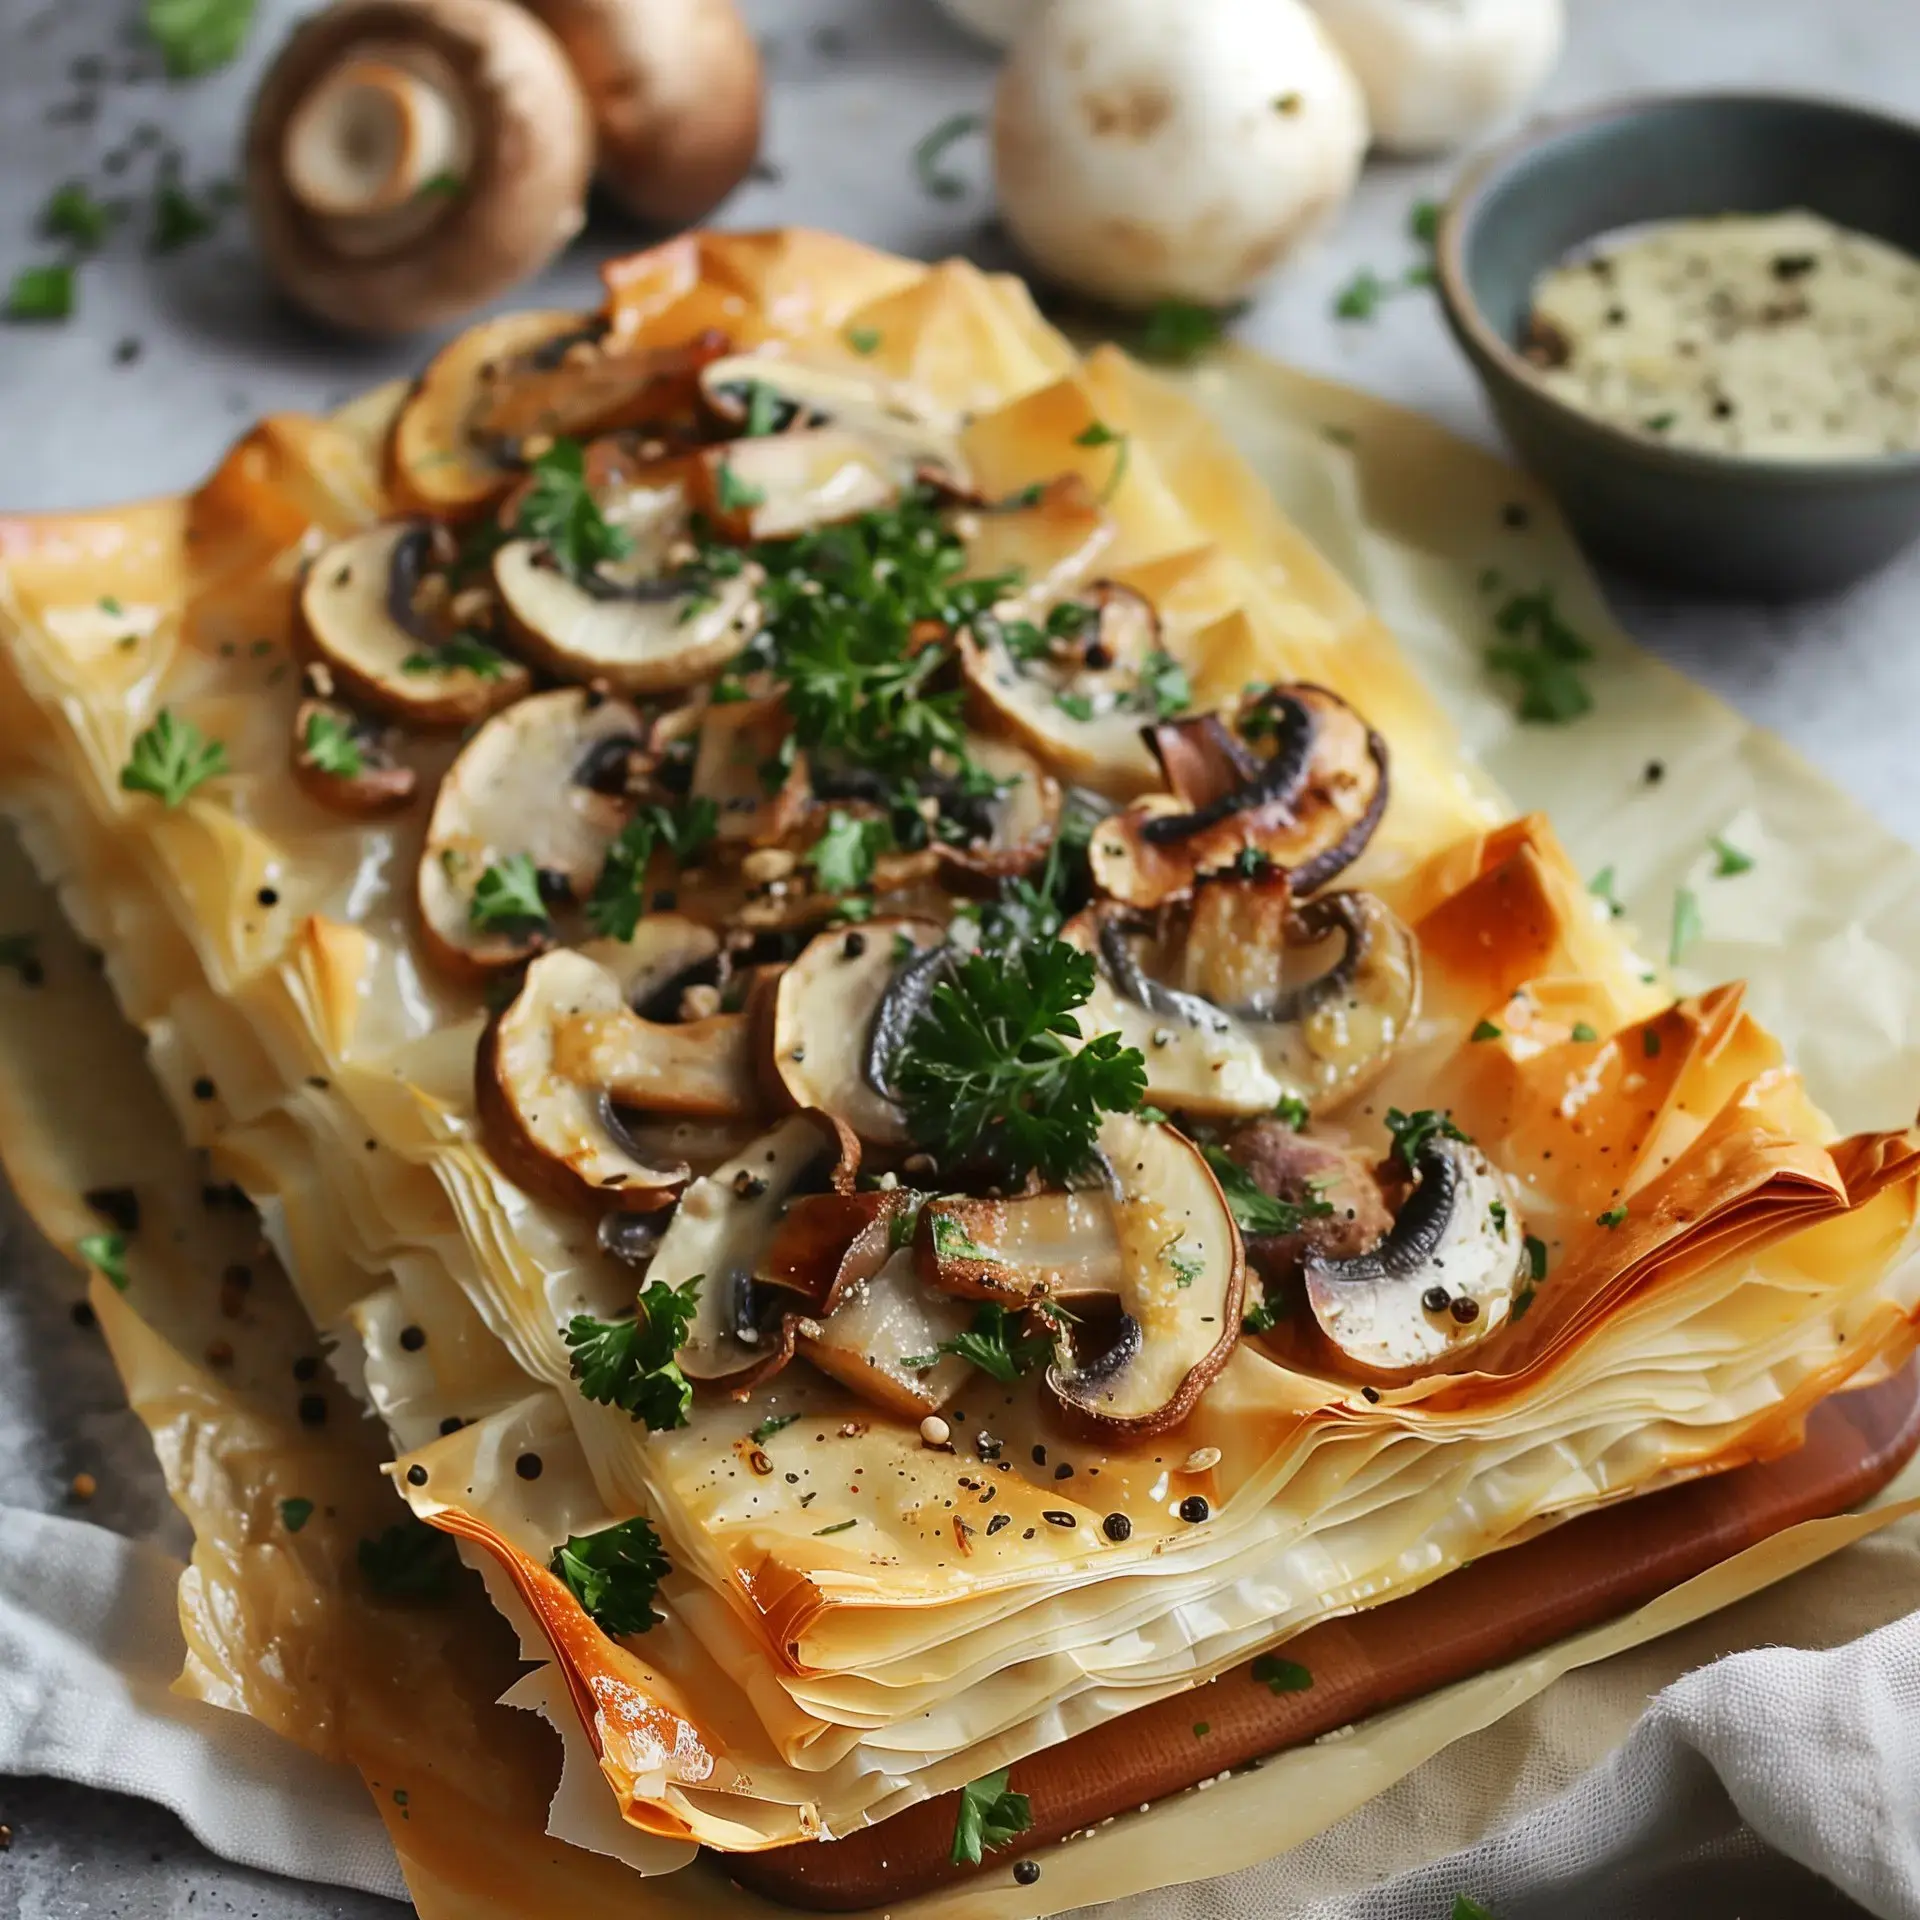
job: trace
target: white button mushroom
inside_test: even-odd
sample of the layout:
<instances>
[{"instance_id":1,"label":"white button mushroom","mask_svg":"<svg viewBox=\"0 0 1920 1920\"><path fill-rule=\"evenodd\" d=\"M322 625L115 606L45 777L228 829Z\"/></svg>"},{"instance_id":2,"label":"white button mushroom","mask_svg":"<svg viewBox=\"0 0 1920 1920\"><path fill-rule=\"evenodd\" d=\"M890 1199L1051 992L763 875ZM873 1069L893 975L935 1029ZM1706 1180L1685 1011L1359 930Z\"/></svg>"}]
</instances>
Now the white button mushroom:
<instances>
[{"instance_id":1,"label":"white button mushroom","mask_svg":"<svg viewBox=\"0 0 1920 1920\"><path fill-rule=\"evenodd\" d=\"M1391 152L1414 154L1441 151L1472 140L1503 120L1534 92L1552 68L1564 40L1564 0L1309 0L1361 82L1376 141Z\"/></svg>"},{"instance_id":2,"label":"white button mushroom","mask_svg":"<svg viewBox=\"0 0 1920 1920\"><path fill-rule=\"evenodd\" d=\"M1361 89L1315 18L1298 0L1052 0L1020 29L1000 78L994 117L994 153L1000 204L1010 231L1044 275L1123 306L1145 307L1166 299L1221 306L1239 300L1340 207L1352 189L1369 137Z\"/></svg>"},{"instance_id":3,"label":"white button mushroom","mask_svg":"<svg viewBox=\"0 0 1920 1920\"><path fill-rule=\"evenodd\" d=\"M541 269L580 227L593 148L587 101L554 36L510 0L420 0L403 8L384 0L344 0L295 30L256 95L245 147L246 194L256 237L271 273L296 303L335 325L367 333L403 332L451 321Z\"/></svg>"}]
</instances>

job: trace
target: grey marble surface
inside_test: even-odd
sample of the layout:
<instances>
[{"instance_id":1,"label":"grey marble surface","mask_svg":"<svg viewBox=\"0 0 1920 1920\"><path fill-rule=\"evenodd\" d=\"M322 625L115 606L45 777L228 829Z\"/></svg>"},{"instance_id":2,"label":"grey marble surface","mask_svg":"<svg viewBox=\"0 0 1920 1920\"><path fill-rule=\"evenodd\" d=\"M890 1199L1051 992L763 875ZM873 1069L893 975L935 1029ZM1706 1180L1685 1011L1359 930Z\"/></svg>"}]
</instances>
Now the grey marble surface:
<instances>
[{"instance_id":1,"label":"grey marble surface","mask_svg":"<svg viewBox=\"0 0 1920 1920\"><path fill-rule=\"evenodd\" d=\"M321 406L418 364L428 342L375 346L323 334L280 307L250 255L242 219L229 211L211 239L162 257L149 253L143 219L160 153L178 151L184 180L197 192L229 172L251 82L297 8L268 0L244 59L228 72L182 87L160 82L127 7L112 0L0 0L0 281L50 251L31 235L51 188L71 177L129 194L137 211L82 274L80 314L64 328L0 328L0 510L107 502L191 483L242 425L264 409ZM724 210L727 224L818 223L914 255L960 252L1005 265L978 144L955 150L970 189L952 202L926 197L909 164L913 142L946 114L986 103L991 60L922 0L746 0L769 55L772 101L766 171ZM1794 743L1894 829L1920 840L1912 715L1920 700L1920 551L1840 600L1786 610L1679 602L1610 582L1625 623L1649 645ZM1751 85L1826 92L1920 113L1920 9L1910 0L1572 0L1573 40L1544 104L1561 107L1646 87ZM0 1861L0 1920L235 1913L271 1920L391 1920L389 1903L292 1885L215 1862L154 1808L49 1783L0 1780L0 1819L15 1835ZM167 1532L165 1496L97 1341L68 1318L72 1281L16 1244L0 1244L0 1350L33 1353L33 1368L0 1368L0 1472L8 1501L54 1508L82 1467L103 1478L93 1516L130 1532ZM1402 295L1366 325L1334 320L1333 293L1362 265L1386 271L1413 259L1404 226L1412 203L1445 190L1453 164L1375 166L1339 232L1287 274L1243 324L1249 340L1302 364L1425 410L1463 433L1491 440L1488 417L1426 294ZM512 304L589 302L599 261L648 238L602 214L550 275Z\"/></svg>"}]
</instances>

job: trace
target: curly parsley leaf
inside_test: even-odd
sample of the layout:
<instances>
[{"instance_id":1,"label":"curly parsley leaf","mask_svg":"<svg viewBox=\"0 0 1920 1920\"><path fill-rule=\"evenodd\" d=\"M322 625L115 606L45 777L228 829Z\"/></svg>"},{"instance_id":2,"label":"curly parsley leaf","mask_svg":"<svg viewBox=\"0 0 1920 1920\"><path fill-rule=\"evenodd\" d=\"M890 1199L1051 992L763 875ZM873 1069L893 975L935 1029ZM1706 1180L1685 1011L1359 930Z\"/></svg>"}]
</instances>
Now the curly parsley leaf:
<instances>
[{"instance_id":1,"label":"curly parsley leaf","mask_svg":"<svg viewBox=\"0 0 1920 1920\"><path fill-rule=\"evenodd\" d=\"M305 760L321 771L347 779L358 778L364 770L364 757L349 725L334 715L323 712L315 712L310 715L302 743Z\"/></svg>"},{"instance_id":2,"label":"curly parsley leaf","mask_svg":"<svg viewBox=\"0 0 1920 1920\"><path fill-rule=\"evenodd\" d=\"M514 516L514 530L517 536L542 542L564 573L577 578L608 562L625 558L632 549L629 535L605 518L586 480L584 450L578 441L559 438L531 464L531 483Z\"/></svg>"},{"instance_id":3,"label":"curly parsley leaf","mask_svg":"<svg viewBox=\"0 0 1920 1920\"><path fill-rule=\"evenodd\" d=\"M1452 1120L1450 1113L1423 1108L1409 1114L1397 1108L1388 1108L1385 1123L1392 1138L1392 1151L1409 1173L1414 1171L1419 1153L1431 1139L1444 1138L1465 1142L1469 1138Z\"/></svg>"},{"instance_id":4,"label":"curly parsley leaf","mask_svg":"<svg viewBox=\"0 0 1920 1920\"><path fill-rule=\"evenodd\" d=\"M821 891L838 894L857 893L871 883L878 855L892 846L893 834L885 818L862 818L836 808L830 811L825 829L803 857Z\"/></svg>"},{"instance_id":5,"label":"curly parsley leaf","mask_svg":"<svg viewBox=\"0 0 1920 1920\"><path fill-rule=\"evenodd\" d=\"M549 1569L562 1581L594 1622L610 1635L644 1634L664 1616L657 1614L653 1605L659 1585L672 1568L656 1532L646 1518L638 1516L585 1536L571 1536L553 1555Z\"/></svg>"},{"instance_id":6,"label":"curly parsley leaf","mask_svg":"<svg viewBox=\"0 0 1920 1920\"><path fill-rule=\"evenodd\" d=\"M1287 1201L1266 1193L1248 1172L1218 1146L1204 1146L1203 1153L1218 1180L1233 1217L1244 1234L1275 1235L1295 1233L1310 1219L1328 1216L1334 1211L1330 1204L1316 1195L1302 1202Z\"/></svg>"},{"instance_id":7,"label":"curly parsley leaf","mask_svg":"<svg viewBox=\"0 0 1920 1920\"><path fill-rule=\"evenodd\" d=\"M152 723L134 738L130 760L120 773L120 785L125 791L150 793L169 807L179 806L201 783L230 771L223 742L205 737L193 723L163 708Z\"/></svg>"},{"instance_id":8,"label":"curly parsley leaf","mask_svg":"<svg viewBox=\"0 0 1920 1920\"><path fill-rule=\"evenodd\" d=\"M695 1276L677 1288L655 1281L639 1295L634 1319L610 1322L576 1314L563 1333L571 1355L571 1370L585 1399L616 1406L654 1431L686 1425L693 1389L674 1359L693 1321L704 1276Z\"/></svg>"},{"instance_id":9,"label":"curly parsley leaf","mask_svg":"<svg viewBox=\"0 0 1920 1920\"><path fill-rule=\"evenodd\" d=\"M950 1859L954 1864L979 1864L986 1851L1001 1849L1033 1826L1029 1797L1008 1789L1009 1770L1004 1768L967 1784L961 1791Z\"/></svg>"},{"instance_id":10,"label":"curly parsley leaf","mask_svg":"<svg viewBox=\"0 0 1920 1920\"><path fill-rule=\"evenodd\" d=\"M127 1240L121 1233L103 1232L82 1237L77 1244L77 1251L88 1266L97 1271L118 1290L125 1291L130 1281L126 1265Z\"/></svg>"},{"instance_id":11,"label":"curly parsley leaf","mask_svg":"<svg viewBox=\"0 0 1920 1920\"><path fill-rule=\"evenodd\" d=\"M1073 1011L1087 1002L1096 980L1095 959L1055 938L959 960L932 993L894 1056L890 1073L913 1139L947 1167L978 1161L1003 1185L1014 1186L1036 1170L1051 1184L1061 1184L1091 1165L1101 1113L1133 1111L1141 1102L1146 1082L1144 1057L1108 1031L1081 1045Z\"/></svg>"},{"instance_id":12,"label":"curly parsley leaf","mask_svg":"<svg viewBox=\"0 0 1920 1920\"><path fill-rule=\"evenodd\" d=\"M372 1592L387 1598L439 1599L449 1592L460 1563L452 1537L411 1516L375 1536L359 1540L356 1559L363 1578Z\"/></svg>"},{"instance_id":13,"label":"curly parsley leaf","mask_svg":"<svg viewBox=\"0 0 1920 1920\"><path fill-rule=\"evenodd\" d=\"M631 940L644 911L645 877L656 847L664 847L682 870L693 863L717 832L718 810L712 799L697 795L676 808L660 803L649 804L626 824L610 847L585 911L590 925L603 937Z\"/></svg>"},{"instance_id":14,"label":"curly parsley leaf","mask_svg":"<svg viewBox=\"0 0 1920 1920\"><path fill-rule=\"evenodd\" d=\"M516 853L487 868L476 883L469 906L470 921L475 928L513 930L547 923L550 917L540 887L540 873L530 853Z\"/></svg>"}]
</instances>

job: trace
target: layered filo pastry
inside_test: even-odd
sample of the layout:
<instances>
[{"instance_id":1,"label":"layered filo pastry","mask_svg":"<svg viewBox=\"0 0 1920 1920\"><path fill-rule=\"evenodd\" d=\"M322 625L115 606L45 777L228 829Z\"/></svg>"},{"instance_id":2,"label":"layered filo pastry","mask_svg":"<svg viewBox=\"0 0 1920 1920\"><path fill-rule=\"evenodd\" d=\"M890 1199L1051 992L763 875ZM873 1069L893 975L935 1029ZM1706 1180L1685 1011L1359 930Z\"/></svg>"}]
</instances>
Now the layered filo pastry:
<instances>
[{"instance_id":1,"label":"layered filo pastry","mask_svg":"<svg viewBox=\"0 0 1920 1920\"><path fill-rule=\"evenodd\" d=\"M1109 349L1079 360L1011 281L797 235L689 237L612 266L604 308L488 320L444 349L419 380L326 418L268 418L192 497L0 528L0 785L32 855L89 941L191 1138L261 1208L311 1321L388 1435L400 1546L451 1538L519 1627L647 1871L844 1834L956 1789L962 1865L1013 1842L1023 1815L1000 1770L1595 1507L1790 1449L1822 1396L1883 1377L1914 1345L1915 1142L1906 1133L1837 1139L1734 986L1677 1001L1580 881L1542 817L1512 817L1381 626L1289 525L1194 404Z\"/></svg>"}]
</instances>

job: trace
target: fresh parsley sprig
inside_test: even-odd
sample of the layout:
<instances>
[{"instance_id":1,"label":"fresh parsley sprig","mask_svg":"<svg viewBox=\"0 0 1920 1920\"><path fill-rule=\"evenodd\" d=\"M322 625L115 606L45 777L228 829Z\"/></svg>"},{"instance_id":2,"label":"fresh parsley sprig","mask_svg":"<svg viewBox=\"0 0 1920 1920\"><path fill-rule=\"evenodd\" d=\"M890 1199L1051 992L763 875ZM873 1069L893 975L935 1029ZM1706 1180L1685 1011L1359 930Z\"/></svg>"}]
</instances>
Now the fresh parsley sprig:
<instances>
[{"instance_id":1,"label":"fresh parsley sprig","mask_svg":"<svg viewBox=\"0 0 1920 1920\"><path fill-rule=\"evenodd\" d=\"M571 1357L571 1370L587 1400L616 1406L655 1431L685 1426L692 1402L692 1387L674 1358L697 1313L703 1276L695 1276L677 1288L655 1281L639 1295L634 1319L610 1322L576 1314L563 1332Z\"/></svg>"},{"instance_id":2,"label":"fresh parsley sprig","mask_svg":"<svg viewBox=\"0 0 1920 1920\"><path fill-rule=\"evenodd\" d=\"M625 825L609 849L585 912L590 925L604 937L630 941L644 912L645 878L656 848L664 847L682 870L694 863L717 832L718 810L711 798L696 795L677 808L663 803L650 803Z\"/></svg>"},{"instance_id":3,"label":"fresh parsley sprig","mask_svg":"<svg viewBox=\"0 0 1920 1920\"><path fill-rule=\"evenodd\" d=\"M1221 1147L1208 1145L1202 1150L1219 1183L1232 1215L1244 1235L1282 1235L1297 1232L1307 1221L1332 1215L1332 1205L1316 1194L1301 1202L1286 1201L1264 1191L1245 1168L1238 1164Z\"/></svg>"},{"instance_id":4,"label":"fresh parsley sprig","mask_svg":"<svg viewBox=\"0 0 1920 1920\"><path fill-rule=\"evenodd\" d=\"M605 563L627 557L633 547L629 534L606 519L586 480L584 450L578 440L558 439L531 463L531 482L514 515L513 530L516 536L543 543L563 572L577 579Z\"/></svg>"},{"instance_id":5,"label":"fresh parsley sprig","mask_svg":"<svg viewBox=\"0 0 1920 1920\"><path fill-rule=\"evenodd\" d=\"M586 1536L570 1536L551 1558L550 1567L598 1626L611 1635L645 1634L664 1617L656 1613L653 1605L661 1581L673 1570L653 1526L644 1516L637 1516Z\"/></svg>"},{"instance_id":6,"label":"fresh parsley sprig","mask_svg":"<svg viewBox=\"0 0 1920 1920\"><path fill-rule=\"evenodd\" d=\"M200 784L230 771L224 742L204 736L194 724L163 707L152 723L134 738L130 759L121 772L119 785L126 791L152 794L170 808L179 806Z\"/></svg>"},{"instance_id":7,"label":"fresh parsley sprig","mask_svg":"<svg viewBox=\"0 0 1920 1920\"><path fill-rule=\"evenodd\" d=\"M885 818L859 817L840 809L832 809L823 832L801 859L813 872L816 885L824 892L843 894L859 892L871 883L878 856L894 844L890 824Z\"/></svg>"},{"instance_id":8,"label":"fresh parsley sprig","mask_svg":"<svg viewBox=\"0 0 1920 1920\"><path fill-rule=\"evenodd\" d=\"M320 771L346 779L357 779L364 770L364 756L350 726L334 714L318 711L310 714L302 742L305 759Z\"/></svg>"},{"instance_id":9,"label":"fresh parsley sprig","mask_svg":"<svg viewBox=\"0 0 1920 1920\"><path fill-rule=\"evenodd\" d=\"M1418 1154L1431 1139L1443 1138L1466 1142L1469 1138L1453 1121L1449 1112L1421 1109L1409 1114L1397 1108L1389 1108L1385 1116L1385 1123L1391 1136L1393 1153L1409 1173L1415 1171Z\"/></svg>"},{"instance_id":10,"label":"fresh parsley sprig","mask_svg":"<svg viewBox=\"0 0 1920 1920\"><path fill-rule=\"evenodd\" d=\"M960 958L934 990L895 1054L889 1071L912 1138L947 1168L975 1162L1001 1185L1016 1186L1035 1170L1051 1184L1063 1183L1091 1166L1102 1112L1130 1112L1140 1104L1146 1086L1145 1058L1110 1031L1076 1046L1080 1032L1072 1015L1092 994L1097 970L1092 956L1051 937L994 953Z\"/></svg>"},{"instance_id":11,"label":"fresh parsley sprig","mask_svg":"<svg viewBox=\"0 0 1920 1920\"><path fill-rule=\"evenodd\" d=\"M1009 1770L1004 1768L967 1784L961 1791L950 1857L953 1864L979 1864L987 1851L1000 1849L1031 1829L1033 1820L1029 1796L1008 1790Z\"/></svg>"},{"instance_id":12,"label":"fresh parsley sprig","mask_svg":"<svg viewBox=\"0 0 1920 1920\"><path fill-rule=\"evenodd\" d=\"M544 925L551 919L541 889L539 871L530 853L516 853L485 869L475 886L469 905L470 922L476 928L510 931Z\"/></svg>"}]
</instances>

